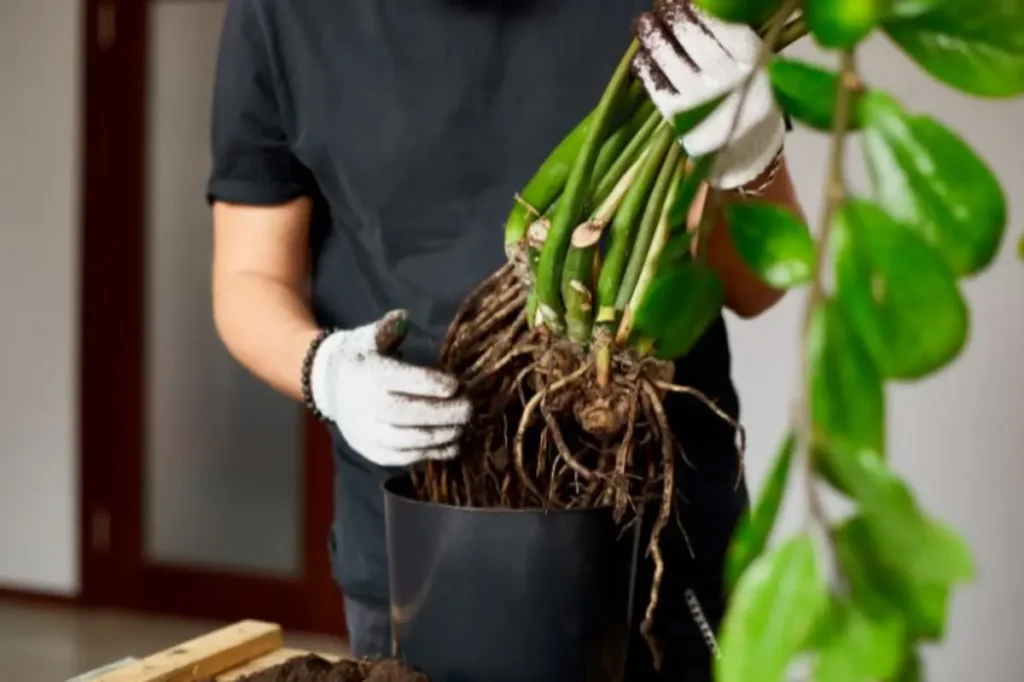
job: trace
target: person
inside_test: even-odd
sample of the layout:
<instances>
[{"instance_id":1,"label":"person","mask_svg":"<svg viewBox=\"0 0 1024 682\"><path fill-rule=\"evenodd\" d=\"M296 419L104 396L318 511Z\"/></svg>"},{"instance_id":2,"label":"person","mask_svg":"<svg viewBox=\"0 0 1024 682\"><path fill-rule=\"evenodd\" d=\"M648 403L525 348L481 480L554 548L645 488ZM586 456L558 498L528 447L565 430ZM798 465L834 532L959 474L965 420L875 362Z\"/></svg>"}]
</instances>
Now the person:
<instances>
[{"instance_id":1,"label":"person","mask_svg":"<svg viewBox=\"0 0 1024 682\"><path fill-rule=\"evenodd\" d=\"M228 0L217 61L212 122L213 166L207 189L214 216L213 314L220 337L234 357L262 380L306 404L327 422L334 439L336 513L330 541L335 577L343 591L352 651L359 656L390 654L387 569L381 484L400 466L457 456L456 441L471 412L453 378L431 368L455 308L476 284L504 263L502 224L515 195L557 143L596 102L628 43L633 22L643 44L634 65L661 111L668 116L720 95L752 72L760 42L750 30L710 20L685 3L660 1L653 13L648 0L596 3L587 0ZM709 655L683 599L683 589L692 588L713 628L723 614L722 567L729 536L746 503L745 487L736 485L734 432L699 405L674 397L665 406L693 467L682 478L686 537L675 523L665 537L668 570L657 625L666 652L665 679L706 679ZM799 211L782 154L784 125L764 77L757 76L731 141L721 151L709 180L729 203L753 196ZM747 270L720 224L706 241L706 258L724 280L727 306L743 318L761 314L782 296ZM738 415L724 321L719 320L677 369L677 381L699 388L731 414ZM692 156L721 148L734 124L735 97L681 141Z\"/></svg>"}]
</instances>

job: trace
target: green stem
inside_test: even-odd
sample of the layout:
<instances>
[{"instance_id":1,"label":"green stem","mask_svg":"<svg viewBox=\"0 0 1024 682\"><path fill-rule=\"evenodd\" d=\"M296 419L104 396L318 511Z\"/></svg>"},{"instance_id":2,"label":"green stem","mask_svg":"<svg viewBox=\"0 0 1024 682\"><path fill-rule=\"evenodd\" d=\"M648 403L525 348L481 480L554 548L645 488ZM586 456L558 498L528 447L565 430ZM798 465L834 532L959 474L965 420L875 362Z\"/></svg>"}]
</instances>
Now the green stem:
<instances>
[{"instance_id":1,"label":"green stem","mask_svg":"<svg viewBox=\"0 0 1024 682\"><path fill-rule=\"evenodd\" d=\"M853 51L843 51L840 58L840 85L834 111L834 124L830 140L830 152L824 204L816 250L815 267L803 313L803 324L801 344L800 385L799 401L796 406L796 431L806 479L810 520L827 529L828 523L815 483L813 457L814 435L813 406L811 402L812 380L811 331L816 310L826 302L825 273L835 218L847 195L845 179L846 137L850 130L854 95L864 89L857 72Z\"/></svg>"},{"instance_id":2,"label":"green stem","mask_svg":"<svg viewBox=\"0 0 1024 682\"><path fill-rule=\"evenodd\" d=\"M653 354L655 342L651 337L640 337L635 344L635 350L642 356L648 356Z\"/></svg>"},{"instance_id":3,"label":"green stem","mask_svg":"<svg viewBox=\"0 0 1024 682\"><path fill-rule=\"evenodd\" d=\"M572 162L578 155L580 147L590 127L593 113L582 120L560 143L551 153L518 196L505 226L505 243L507 247L521 242L530 223L540 214L544 213L562 190Z\"/></svg>"},{"instance_id":4,"label":"green stem","mask_svg":"<svg viewBox=\"0 0 1024 682\"><path fill-rule=\"evenodd\" d=\"M530 223L539 215L548 211L561 193L590 130L590 125L599 110L595 109L582 120L576 126L549 155L521 192L506 222L505 233L505 247L520 243ZM649 101L640 83L636 82L631 84L624 96L623 101L611 115L610 127L621 126L625 120L627 126L640 110L645 110Z\"/></svg>"},{"instance_id":5,"label":"green stem","mask_svg":"<svg viewBox=\"0 0 1024 682\"><path fill-rule=\"evenodd\" d=\"M616 301L623 278L630 249L647 201L670 148L675 141L671 126L663 125L656 134L633 183L615 216L610 229L609 241L597 288L597 322L610 332L617 319Z\"/></svg>"},{"instance_id":6,"label":"green stem","mask_svg":"<svg viewBox=\"0 0 1024 682\"><path fill-rule=\"evenodd\" d=\"M643 151L659 126L664 122L659 112L653 111L631 141L608 170L595 185L590 199L591 205L601 203L614 188L622 176L637 159Z\"/></svg>"},{"instance_id":7,"label":"green stem","mask_svg":"<svg viewBox=\"0 0 1024 682\"><path fill-rule=\"evenodd\" d=\"M593 313L593 297L592 293L593 265L595 254L595 246L581 249L572 248L568 251L563 270L562 293L566 307L565 317L568 339L580 345L586 344L589 340L592 327Z\"/></svg>"},{"instance_id":8,"label":"green stem","mask_svg":"<svg viewBox=\"0 0 1024 682\"><path fill-rule=\"evenodd\" d=\"M599 340L596 349L596 370L597 380L599 388L604 389L608 388L611 382L611 376L612 356L610 340Z\"/></svg>"},{"instance_id":9,"label":"green stem","mask_svg":"<svg viewBox=\"0 0 1024 682\"><path fill-rule=\"evenodd\" d=\"M672 227L670 217L673 202L682 185L687 164L685 159L680 159L676 164L671 178L667 197L658 217L657 224L645 254L642 268L626 308L623 314L616 341L621 344L627 343L632 329L632 312L637 309L654 277L661 253L668 240Z\"/></svg>"},{"instance_id":10,"label":"green stem","mask_svg":"<svg viewBox=\"0 0 1024 682\"><path fill-rule=\"evenodd\" d=\"M533 327L536 319L537 301L536 292L532 290L528 295L525 307L525 312L529 327Z\"/></svg>"},{"instance_id":11,"label":"green stem","mask_svg":"<svg viewBox=\"0 0 1024 682\"><path fill-rule=\"evenodd\" d=\"M780 32L779 37L774 47L775 53L780 52L803 37L808 34L808 28L805 20L801 15L783 26Z\"/></svg>"},{"instance_id":12,"label":"green stem","mask_svg":"<svg viewBox=\"0 0 1024 682\"><path fill-rule=\"evenodd\" d=\"M659 120L657 116L653 117L655 105L646 99L637 110L630 122L617 129L603 144L592 174L589 192L590 196L590 205L604 201L609 193L638 154L644 147ZM551 216L558 208L560 196L549 205L546 213ZM601 195L597 196L598 185L601 185Z\"/></svg>"},{"instance_id":13,"label":"green stem","mask_svg":"<svg viewBox=\"0 0 1024 682\"><path fill-rule=\"evenodd\" d=\"M619 166L623 157L627 157L637 143L639 137L642 145L647 125L655 110L653 102L647 99L642 102L628 122L621 126L606 140L596 161L589 189L592 204L599 203L601 199L594 199L596 192L612 169Z\"/></svg>"},{"instance_id":14,"label":"green stem","mask_svg":"<svg viewBox=\"0 0 1024 682\"><path fill-rule=\"evenodd\" d=\"M579 226L574 232L563 269L562 294L565 302L568 337L573 341L582 345L589 341L593 329L594 307L594 281L598 267L597 248L603 232L613 218L621 213L620 207L630 191L635 186L636 176L654 150L648 147L643 154L623 176L610 194L585 223Z\"/></svg>"},{"instance_id":15,"label":"green stem","mask_svg":"<svg viewBox=\"0 0 1024 682\"><path fill-rule=\"evenodd\" d=\"M672 205L668 197L673 178L680 163L682 152L681 145L670 145L670 148L662 164L650 198L647 203L632 247L632 251L615 300L616 315L617 319L626 309L638 281L659 220L666 207Z\"/></svg>"},{"instance_id":16,"label":"green stem","mask_svg":"<svg viewBox=\"0 0 1024 682\"><path fill-rule=\"evenodd\" d=\"M536 283L541 314L549 328L559 334L564 328L564 307L561 295L561 280L562 266L568 250L573 230L578 223L586 201L590 178L599 148L609 126L611 115L626 89L632 61L638 46L634 40L619 64L597 107L578 156L569 175L564 191L541 254Z\"/></svg>"}]
</instances>

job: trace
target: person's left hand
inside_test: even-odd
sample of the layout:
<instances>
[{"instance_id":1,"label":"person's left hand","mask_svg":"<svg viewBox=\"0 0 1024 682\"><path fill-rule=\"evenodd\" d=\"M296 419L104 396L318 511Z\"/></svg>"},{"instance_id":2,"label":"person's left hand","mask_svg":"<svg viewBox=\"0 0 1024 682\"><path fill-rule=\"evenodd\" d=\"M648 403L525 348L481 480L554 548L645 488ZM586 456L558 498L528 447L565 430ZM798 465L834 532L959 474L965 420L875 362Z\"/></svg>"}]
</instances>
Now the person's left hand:
<instances>
[{"instance_id":1,"label":"person's left hand","mask_svg":"<svg viewBox=\"0 0 1024 682\"><path fill-rule=\"evenodd\" d=\"M670 120L679 113L695 108L729 92L733 91L709 117L682 138L681 142L690 157L701 157L713 152L720 152L708 180L709 184L720 189L740 188L759 178L778 161L785 134L785 122L773 96L768 76L762 71L754 76L734 134L730 137L743 85L755 68L762 43L756 33L747 26L726 23L702 13L690 0L655 0L655 9L638 16L635 28L641 46L633 63L637 73L661 114Z\"/></svg>"}]
</instances>

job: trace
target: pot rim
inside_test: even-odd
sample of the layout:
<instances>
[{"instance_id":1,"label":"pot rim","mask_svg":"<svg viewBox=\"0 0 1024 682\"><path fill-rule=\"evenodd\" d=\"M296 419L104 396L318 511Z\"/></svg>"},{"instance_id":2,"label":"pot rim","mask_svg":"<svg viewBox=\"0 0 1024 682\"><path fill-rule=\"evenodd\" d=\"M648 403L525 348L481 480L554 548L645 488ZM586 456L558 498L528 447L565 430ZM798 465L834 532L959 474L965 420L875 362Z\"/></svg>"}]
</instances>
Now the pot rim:
<instances>
[{"instance_id":1,"label":"pot rim","mask_svg":"<svg viewBox=\"0 0 1024 682\"><path fill-rule=\"evenodd\" d=\"M437 508L470 514L481 514L498 516L515 515L580 515L613 512L613 505L605 505L597 507L584 507L568 509L546 509L541 507L525 508L473 507L458 506L448 503L441 503L424 500L419 500L393 489L401 482L412 480L409 473L401 473L389 477L381 486L386 498L396 499L407 505Z\"/></svg>"}]
</instances>

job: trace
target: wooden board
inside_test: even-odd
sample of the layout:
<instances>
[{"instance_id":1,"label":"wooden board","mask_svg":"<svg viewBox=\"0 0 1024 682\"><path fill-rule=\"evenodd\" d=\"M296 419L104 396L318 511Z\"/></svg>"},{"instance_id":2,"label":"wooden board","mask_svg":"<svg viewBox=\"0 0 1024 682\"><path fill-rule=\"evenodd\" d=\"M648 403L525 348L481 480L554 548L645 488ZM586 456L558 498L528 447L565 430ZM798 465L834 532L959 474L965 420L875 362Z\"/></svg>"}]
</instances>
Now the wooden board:
<instances>
[{"instance_id":1,"label":"wooden board","mask_svg":"<svg viewBox=\"0 0 1024 682\"><path fill-rule=\"evenodd\" d=\"M219 675L215 678L217 682L234 682L244 675L250 675L278 665L296 657L308 655L310 652L304 650L285 648L281 648ZM316 654L331 662L338 660L340 656L325 654Z\"/></svg>"},{"instance_id":2,"label":"wooden board","mask_svg":"<svg viewBox=\"0 0 1024 682\"><path fill-rule=\"evenodd\" d=\"M283 640L281 628L276 624L247 620L229 626L181 644L95 678L95 682L190 682L231 672L243 665L282 650ZM292 655L301 655L306 652L298 652ZM282 662L278 660L271 665Z\"/></svg>"}]
</instances>

